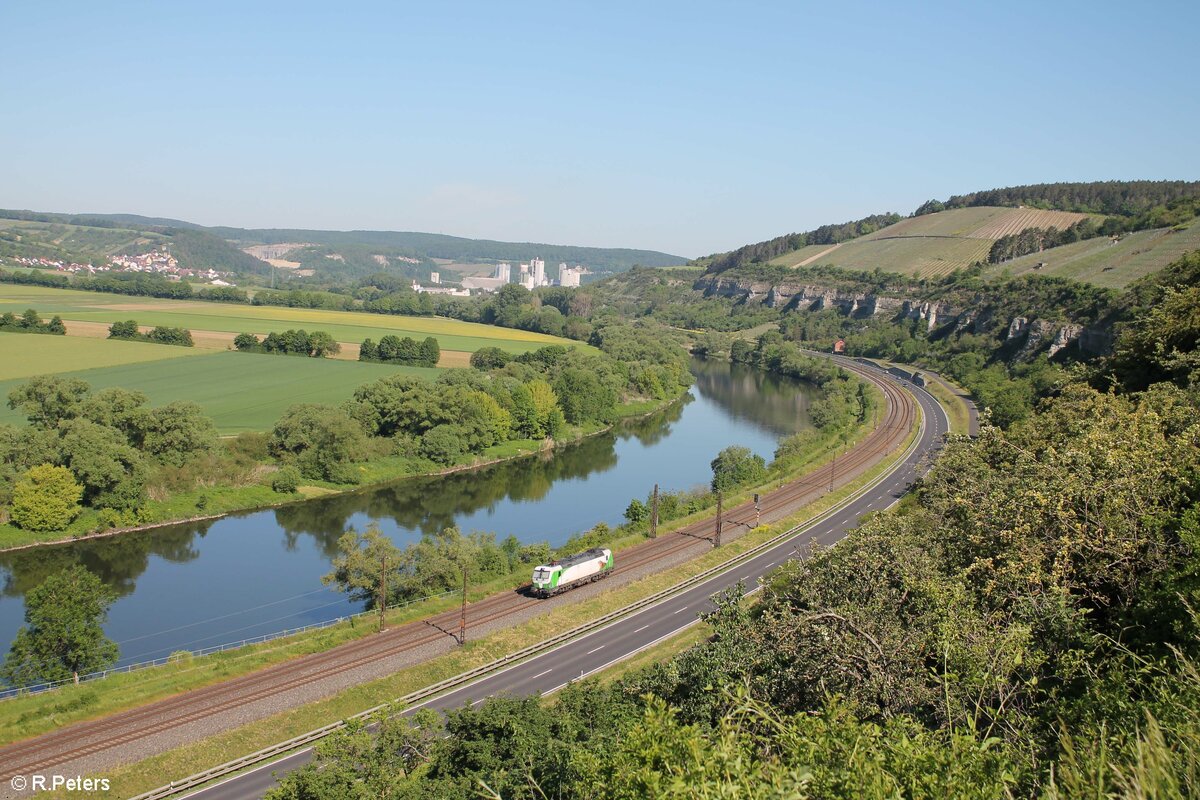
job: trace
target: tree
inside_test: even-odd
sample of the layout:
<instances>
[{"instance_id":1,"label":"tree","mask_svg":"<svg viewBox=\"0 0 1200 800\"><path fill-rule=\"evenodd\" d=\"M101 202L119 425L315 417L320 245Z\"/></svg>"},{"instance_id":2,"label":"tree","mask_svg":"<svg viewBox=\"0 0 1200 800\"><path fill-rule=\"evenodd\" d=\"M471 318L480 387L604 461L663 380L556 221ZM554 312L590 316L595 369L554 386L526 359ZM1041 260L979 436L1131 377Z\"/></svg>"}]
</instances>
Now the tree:
<instances>
[{"instance_id":1,"label":"tree","mask_svg":"<svg viewBox=\"0 0 1200 800\"><path fill-rule=\"evenodd\" d=\"M610 423L615 419L617 399L617 394L615 389L594 372L578 367L568 367L561 372L554 385L554 389L567 422L574 424L584 424L589 422Z\"/></svg>"},{"instance_id":2,"label":"tree","mask_svg":"<svg viewBox=\"0 0 1200 800\"><path fill-rule=\"evenodd\" d=\"M165 464L179 466L194 455L213 449L217 441L217 431L211 419L206 416L199 405L186 401L176 401L167 405L151 410L143 415L142 431L143 429L142 450Z\"/></svg>"},{"instance_id":3,"label":"tree","mask_svg":"<svg viewBox=\"0 0 1200 800\"><path fill-rule=\"evenodd\" d=\"M500 368L512 360L512 355L496 346L486 346L472 353L470 360L471 367L484 372Z\"/></svg>"},{"instance_id":4,"label":"tree","mask_svg":"<svg viewBox=\"0 0 1200 800\"><path fill-rule=\"evenodd\" d=\"M389 538L384 535L377 525L371 524L363 534L351 529L338 540L339 555L332 560L332 571L323 576L321 580L326 585L336 584L340 591L346 592L352 601L364 601L379 611L379 630L383 630L389 584L392 588L397 585L402 553Z\"/></svg>"},{"instance_id":5,"label":"tree","mask_svg":"<svg viewBox=\"0 0 1200 800\"><path fill-rule=\"evenodd\" d=\"M123 510L140 506L146 475L145 458L133 447L119 430L102 426L85 419L74 419L62 427L61 450L64 463L84 486L84 499L88 505Z\"/></svg>"},{"instance_id":6,"label":"tree","mask_svg":"<svg viewBox=\"0 0 1200 800\"><path fill-rule=\"evenodd\" d=\"M320 358L338 354L341 349L340 343L337 342L330 333L323 331L314 331L309 337L309 353L312 357L316 357Z\"/></svg>"},{"instance_id":7,"label":"tree","mask_svg":"<svg viewBox=\"0 0 1200 800\"><path fill-rule=\"evenodd\" d=\"M81 511L79 503L84 490L74 479L70 471L63 467L43 464L31 468L14 487L11 512L13 522L23 529L31 531L52 531L63 530Z\"/></svg>"},{"instance_id":8,"label":"tree","mask_svg":"<svg viewBox=\"0 0 1200 800\"><path fill-rule=\"evenodd\" d=\"M245 351L258 349L261 344L260 340L255 334L243 332L238 334L235 338L233 343L235 348L240 351Z\"/></svg>"},{"instance_id":9,"label":"tree","mask_svg":"<svg viewBox=\"0 0 1200 800\"><path fill-rule=\"evenodd\" d=\"M349 468L349 462L363 457L366 445L366 440L361 426L340 409L320 404L299 404L290 407L275 425L269 447L273 455L296 465L305 477L340 483L357 483L357 472Z\"/></svg>"},{"instance_id":10,"label":"tree","mask_svg":"<svg viewBox=\"0 0 1200 800\"><path fill-rule=\"evenodd\" d=\"M80 403L90 390L89 384L77 378L63 378L51 375L44 375L35 377L8 394L8 408L24 412L32 425L40 428L49 429L57 427L60 422L75 417Z\"/></svg>"},{"instance_id":11,"label":"tree","mask_svg":"<svg viewBox=\"0 0 1200 800\"><path fill-rule=\"evenodd\" d=\"M21 318L20 327L27 329L34 330L42 326L43 322L39 314L36 310L31 308L23 312Z\"/></svg>"},{"instance_id":12,"label":"tree","mask_svg":"<svg viewBox=\"0 0 1200 800\"><path fill-rule=\"evenodd\" d=\"M374 341L370 339L365 339L360 346L359 361L372 361L378 359L378 348Z\"/></svg>"},{"instance_id":13,"label":"tree","mask_svg":"<svg viewBox=\"0 0 1200 800\"><path fill-rule=\"evenodd\" d=\"M422 365L429 367L436 367L440 358L440 347L438 341L434 336L426 337L420 345L420 358Z\"/></svg>"},{"instance_id":14,"label":"tree","mask_svg":"<svg viewBox=\"0 0 1200 800\"><path fill-rule=\"evenodd\" d=\"M62 319L59 315L54 315L46 326L46 330L50 333L57 335L66 335L66 330L65 325Z\"/></svg>"},{"instance_id":15,"label":"tree","mask_svg":"<svg viewBox=\"0 0 1200 800\"><path fill-rule=\"evenodd\" d=\"M711 463L713 477L711 485L714 492L728 492L739 487L759 484L766 478L766 468L764 459L743 446L730 446L721 451Z\"/></svg>"},{"instance_id":16,"label":"tree","mask_svg":"<svg viewBox=\"0 0 1200 800\"><path fill-rule=\"evenodd\" d=\"M104 669L116 662L119 652L117 644L105 637L102 625L117 594L83 566L75 566L48 578L25 596L25 624L18 632L0 672L7 681L18 686L39 682L61 680L71 677L78 683L79 675Z\"/></svg>"},{"instance_id":17,"label":"tree","mask_svg":"<svg viewBox=\"0 0 1200 800\"><path fill-rule=\"evenodd\" d=\"M139 337L140 333L138 323L134 320L116 322L110 325L108 338L123 339L135 339Z\"/></svg>"}]
</instances>

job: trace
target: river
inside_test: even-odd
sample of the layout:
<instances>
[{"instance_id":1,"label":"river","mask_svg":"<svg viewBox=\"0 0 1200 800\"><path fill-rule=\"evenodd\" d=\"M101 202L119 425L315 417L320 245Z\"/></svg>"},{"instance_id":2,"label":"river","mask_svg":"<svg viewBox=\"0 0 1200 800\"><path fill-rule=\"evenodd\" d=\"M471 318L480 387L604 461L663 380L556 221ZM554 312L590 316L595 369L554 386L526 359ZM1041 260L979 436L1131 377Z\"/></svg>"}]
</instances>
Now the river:
<instances>
[{"instance_id":1,"label":"river","mask_svg":"<svg viewBox=\"0 0 1200 800\"><path fill-rule=\"evenodd\" d=\"M195 650L336 618L361 610L334 590L321 585L340 536L348 527L363 529L373 520L400 546L452 524L464 531L494 531L500 540L511 534L524 542L547 541L554 545L600 522L617 525L631 497L645 498L656 481L664 491L692 488L711 479L710 461L726 445L744 445L769 460L779 439L807 426L811 386L737 365L696 360L691 365L697 381L686 397L666 410L554 452L447 476L404 480L363 491L190 524L168 526L106 538L0 554L0 646L5 651L23 620L23 594L51 573L81 562L119 593L105 626L108 636L119 643L122 664L160 657L178 650Z\"/></svg>"}]
</instances>

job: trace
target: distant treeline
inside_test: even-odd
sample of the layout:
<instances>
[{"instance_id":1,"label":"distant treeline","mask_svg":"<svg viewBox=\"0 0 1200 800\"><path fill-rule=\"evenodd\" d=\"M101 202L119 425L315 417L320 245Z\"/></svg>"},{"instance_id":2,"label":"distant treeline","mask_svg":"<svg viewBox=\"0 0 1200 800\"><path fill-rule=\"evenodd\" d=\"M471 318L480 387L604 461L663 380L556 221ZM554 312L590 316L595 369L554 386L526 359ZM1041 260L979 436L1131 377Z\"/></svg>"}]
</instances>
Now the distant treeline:
<instances>
[{"instance_id":1,"label":"distant treeline","mask_svg":"<svg viewBox=\"0 0 1200 800\"><path fill-rule=\"evenodd\" d=\"M141 333L136 320L127 320L113 323L110 327L108 338L113 339L129 340L190 347L195 345L190 331L186 329L177 327L158 326L145 333Z\"/></svg>"},{"instance_id":2,"label":"distant treeline","mask_svg":"<svg viewBox=\"0 0 1200 800\"><path fill-rule=\"evenodd\" d=\"M1025 206L1034 208L1131 217L1143 214L1158 206L1164 206L1179 200L1200 197L1200 181L1114 181L1036 184L996 189L954 196L945 201L930 200L916 210L913 217L949 209L982 206Z\"/></svg>"},{"instance_id":3,"label":"distant treeline","mask_svg":"<svg viewBox=\"0 0 1200 800\"><path fill-rule=\"evenodd\" d=\"M753 263L764 262L807 245L836 244L863 236L900 221L902 217L895 213L871 215L855 221L832 225L825 225L804 233L793 233L766 241L748 245L715 257L709 268L709 272L719 272Z\"/></svg>"},{"instance_id":4,"label":"distant treeline","mask_svg":"<svg viewBox=\"0 0 1200 800\"><path fill-rule=\"evenodd\" d=\"M60 316L56 315L48 322L44 322L38 312L34 309L27 309L21 316L17 316L11 312L7 312L0 316L0 331L10 332L61 335L65 335L66 331L65 326Z\"/></svg>"}]
</instances>

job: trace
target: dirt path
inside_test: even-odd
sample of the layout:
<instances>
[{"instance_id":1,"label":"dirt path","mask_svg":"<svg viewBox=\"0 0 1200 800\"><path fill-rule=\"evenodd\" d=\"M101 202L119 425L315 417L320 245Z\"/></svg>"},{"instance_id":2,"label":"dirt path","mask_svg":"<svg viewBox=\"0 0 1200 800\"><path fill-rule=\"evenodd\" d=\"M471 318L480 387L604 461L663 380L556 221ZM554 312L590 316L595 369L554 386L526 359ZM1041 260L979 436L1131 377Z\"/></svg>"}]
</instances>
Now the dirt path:
<instances>
[{"instance_id":1,"label":"dirt path","mask_svg":"<svg viewBox=\"0 0 1200 800\"><path fill-rule=\"evenodd\" d=\"M841 243L836 243L827 249L820 252L795 264L795 267L806 266L823 257L837 249L841 246Z\"/></svg>"}]
</instances>

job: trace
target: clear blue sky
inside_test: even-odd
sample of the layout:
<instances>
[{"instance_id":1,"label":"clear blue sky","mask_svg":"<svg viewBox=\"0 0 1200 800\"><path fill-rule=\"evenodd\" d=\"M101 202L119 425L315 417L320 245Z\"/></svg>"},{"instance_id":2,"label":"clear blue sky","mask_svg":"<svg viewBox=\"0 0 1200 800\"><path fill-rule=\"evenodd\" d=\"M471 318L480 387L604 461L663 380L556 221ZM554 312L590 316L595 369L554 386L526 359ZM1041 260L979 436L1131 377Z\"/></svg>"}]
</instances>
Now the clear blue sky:
<instances>
[{"instance_id":1,"label":"clear blue sky","mask_svg":"<svg viewBox=\"0 0 1200 800\"><path fill-rule=\"evenodd\" d=\"M30 2L0 6L4 51L0 59L0 207L73 212L128 212L239 226L417 230L507 240L653 248L691 257L882 210L908 213L925 199L998 186L1057 180L1200 178L1199 3L830 3L486 3Z\"/></svg>"}]
</instances>

